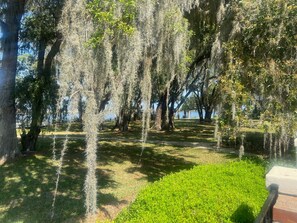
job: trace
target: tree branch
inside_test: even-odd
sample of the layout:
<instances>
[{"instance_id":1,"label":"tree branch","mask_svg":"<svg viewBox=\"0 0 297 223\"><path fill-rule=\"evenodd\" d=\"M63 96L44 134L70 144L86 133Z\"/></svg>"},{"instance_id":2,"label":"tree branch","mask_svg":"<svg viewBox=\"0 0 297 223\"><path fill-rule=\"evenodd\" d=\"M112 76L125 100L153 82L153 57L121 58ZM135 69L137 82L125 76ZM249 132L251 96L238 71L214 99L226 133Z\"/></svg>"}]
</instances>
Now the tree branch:
<instances>
[{"instance_id":1,"label":"tree branch","mask_svg":"<svg viewBox=\"0 0 297 223\"><path fill-rule=\"evenodd\" d=\"M50 70L51 68L52 62L54 58L58 53L60 51L60 47L63 39L61 33L57 33L57 38L53 45L52 46L45 60L45 70Z\"/></svg>"}]
</instances>

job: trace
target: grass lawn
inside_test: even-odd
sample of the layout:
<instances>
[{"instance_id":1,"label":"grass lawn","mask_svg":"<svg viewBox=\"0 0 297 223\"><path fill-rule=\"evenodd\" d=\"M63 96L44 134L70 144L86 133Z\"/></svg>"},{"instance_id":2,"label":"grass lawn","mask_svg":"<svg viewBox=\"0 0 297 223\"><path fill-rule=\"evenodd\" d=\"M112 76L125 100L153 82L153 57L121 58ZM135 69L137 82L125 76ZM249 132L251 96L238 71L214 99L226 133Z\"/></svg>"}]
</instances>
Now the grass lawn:
<instances>
[{"instance_id":1,"label":"grass lawn","mask_svg":"<svg viewBox=\"0 0 297 223\"><path fill-rule=\"evenodd\" d=\"M113 132L107 128L99 135L101 139L98 151L98 164L97 168L98 186L98 204L99 210L98 219L103 220L115 217L120 211L134 200L142 188L168 174L191 168L196 165L212 163L225 163L236 158L228 153L220 153L204 148L213 146L212 134L213 126L203 126L191 121L177 123L178 129L174 132L164 133L151 132L149 138L152 141L147 144L142 157L140 159L141 144L135 140L140 138L138 130L126 133ZM18 159L12 163L8 163L0 167L0 222L6 223L17 222L33 223L38 222L50 222L53 194L55 186L57 162L52 160L51 139L47 137L40 138L37 152ZM60 181L53 222L79 222L83 219L84 211L84 194L83 187L86 171L84 160L84 140L78 137L70 139L69 148L66 154ZM191 146L182 146L183 142L196 142L199 143ZM181 142L176 145L166 145L166 141ZM71 135L82 136L80 131L71 132ZM62 145L62 139L58 139L58 153ZM61 128L60 135L65 134ZM49 131L44 134L52 135ZM114 139L125 139L118 141Z\"/></svg>"},{"instance_id":2,"label":"grass lawn","mask_svg":"<svg viewBox=\"0 0 297 223\"><path fill-rule=\"evenodd\" d=\"M120 223L124 223L131 222L135 223L178 222L220 223L229 223L233 222L240 223L252 223L258 215L267 197L268 192L265 187L265 181L264 177L265 169L265 164L262 160L249 158L241 161L231 162L224 164L213 164L196 166L190 170L185 170L166 176L142 190L135 201L117 217L115 222Z\"/></svg>"}]
</instances>

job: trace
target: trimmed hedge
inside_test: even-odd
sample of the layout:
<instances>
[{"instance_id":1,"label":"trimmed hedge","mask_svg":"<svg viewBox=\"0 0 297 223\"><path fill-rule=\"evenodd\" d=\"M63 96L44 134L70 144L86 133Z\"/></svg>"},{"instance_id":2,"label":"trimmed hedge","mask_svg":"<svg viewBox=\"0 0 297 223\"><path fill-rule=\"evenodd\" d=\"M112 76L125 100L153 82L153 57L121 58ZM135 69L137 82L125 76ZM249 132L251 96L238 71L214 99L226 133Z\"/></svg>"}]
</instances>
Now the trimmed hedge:
<instances>
[{"instance_id":1,"label":"trimmed hedge","mask_svg":"<svg viewBox=\"0 0 297 223\"><path fill-rule=\"evenodd\" d=\"M261 163L245 160L246 161L233 162L226 164L207 165L194 167L193 169L184 171L167 176L145 188L138 196L134 203L120 214L114 222L139 222L147 223L152 222L156 223L175 222L197 222L201 223L206 222L253 222L259 213L268 193L265 187L265 179L264 181L265 168Z\"/></svg>"}]
</instances>

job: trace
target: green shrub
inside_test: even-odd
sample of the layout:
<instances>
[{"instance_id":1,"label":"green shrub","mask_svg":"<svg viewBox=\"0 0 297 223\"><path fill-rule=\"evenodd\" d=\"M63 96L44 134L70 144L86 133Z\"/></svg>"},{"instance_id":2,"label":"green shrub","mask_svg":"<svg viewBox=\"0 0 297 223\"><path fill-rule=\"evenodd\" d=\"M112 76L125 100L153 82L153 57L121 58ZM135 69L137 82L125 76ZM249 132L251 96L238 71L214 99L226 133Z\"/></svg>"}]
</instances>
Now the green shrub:
<instances>
[{"instance_id":1,"label":"green shrub","mask_svg":"<svg viewBox=\"0 0 297 223\"><path fill-rule=\"evenodd\" d=\"M167 176L145 188L138 196L135 202L118 216L115 222L135 222L139 223L160 222L197 222L201 223L206 222L253 222L260 211L268 194L265 185L264 175L265 171L265 167L258 162L246 160L245 161L235 162L226 164L198 166L192 169Z\"/></svg>"}]
</instances>

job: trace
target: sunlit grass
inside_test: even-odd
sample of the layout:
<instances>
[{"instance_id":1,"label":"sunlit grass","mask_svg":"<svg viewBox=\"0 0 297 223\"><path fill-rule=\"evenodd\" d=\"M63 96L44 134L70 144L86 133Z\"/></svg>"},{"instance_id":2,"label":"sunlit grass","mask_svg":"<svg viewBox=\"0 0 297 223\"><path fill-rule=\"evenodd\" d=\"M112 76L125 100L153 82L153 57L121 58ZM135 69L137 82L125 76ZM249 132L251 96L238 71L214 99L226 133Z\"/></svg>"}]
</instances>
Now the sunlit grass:
<instances>
[{"instance_id":1,"label":"sunlit grass","mask_svg":"<svg viewBox=\"0 0 297 223\"><path fill-rule=\"evenodd\" d=\"M264 176L265 168L262 161L258 159L252 159L239 162L231 162L227 164L215 164L197 166L189 170L182 171L167 176L147 187L140 193L135 202L131 205L119 215L115 222L180 222L253 222L259 213L268 193L266 189Z\"/></svg>"}]
</instances>

